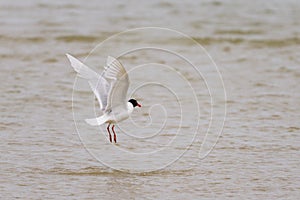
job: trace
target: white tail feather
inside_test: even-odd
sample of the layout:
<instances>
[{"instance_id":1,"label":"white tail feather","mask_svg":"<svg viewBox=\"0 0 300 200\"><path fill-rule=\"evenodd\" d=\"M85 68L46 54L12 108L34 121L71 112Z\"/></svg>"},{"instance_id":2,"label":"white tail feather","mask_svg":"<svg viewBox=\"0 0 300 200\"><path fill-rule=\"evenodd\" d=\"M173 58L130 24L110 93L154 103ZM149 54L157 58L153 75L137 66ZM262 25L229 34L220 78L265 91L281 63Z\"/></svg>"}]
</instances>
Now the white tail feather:
<instances>
[{"instance_id":1,"label":"white tail feather","mask_svg":"<svg viewBox=\"0 0 300 200\"><path fill-rule=\"evenodd\" d=\"M101 116L96 118L89 119L85 119L86 123L87 123L93 126L96 126L104 124L107 120L107 117L104 115Z\"/></svg>"}]
</instances>

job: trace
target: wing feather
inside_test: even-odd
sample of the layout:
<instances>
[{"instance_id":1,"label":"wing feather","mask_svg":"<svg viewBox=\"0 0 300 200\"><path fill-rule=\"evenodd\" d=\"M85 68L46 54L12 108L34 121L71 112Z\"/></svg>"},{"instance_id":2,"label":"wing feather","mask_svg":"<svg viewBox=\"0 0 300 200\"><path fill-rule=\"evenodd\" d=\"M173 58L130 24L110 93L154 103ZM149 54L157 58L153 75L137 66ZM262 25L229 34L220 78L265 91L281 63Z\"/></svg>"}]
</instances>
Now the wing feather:
<instances>
[{"instance_id":1,"label":"wing feather","mask_svg":"<svg viewBox=\"0 0 300 200\"><path fill-rule=\"evenodd\" d=\"M110 112L113 107L121 106L126 110L127 102L127 93L129 85L129 80L128 75L125 69L121 63L116 59L108 55L107 61L107 65L104 70L102 74L100 75L69 54L66 54L71 63L72 66L79 76L88 80L88 82L98 101L101 109L106 112Z\"/></svg>"},{"instance_id":2,"label":"wing feather","mask_svg":"<svg viewBox=\"0 0 300 200\"><path fill-rule=\"evenodd\" d=\"M99 103L101 111L106 109L108 97L108 93L110 89L110 85L108 81L97 73L88 67L80 61L74 57L68 54L66 54L71 64L74 69L78 74L81 77L87 79L89 84Z\"/></svg>"},{"instance_id":3,"label":"wing feather","mask_svg":"<svg viewBox=\"0 0 300 200\"><path fill-rule=\"evenodd\" d=\"M125 109L127 105L127 93L129 85L129 80L128 75L125 69L121 63L116 59L110 56L108 56L107 61L107 66L103 72L103 76L110 81L110 88L108 92L108 94L107 105L105 109L106 111L110 111L113 107L119 106L123 106Z\"/></svg>"}]
</instances>

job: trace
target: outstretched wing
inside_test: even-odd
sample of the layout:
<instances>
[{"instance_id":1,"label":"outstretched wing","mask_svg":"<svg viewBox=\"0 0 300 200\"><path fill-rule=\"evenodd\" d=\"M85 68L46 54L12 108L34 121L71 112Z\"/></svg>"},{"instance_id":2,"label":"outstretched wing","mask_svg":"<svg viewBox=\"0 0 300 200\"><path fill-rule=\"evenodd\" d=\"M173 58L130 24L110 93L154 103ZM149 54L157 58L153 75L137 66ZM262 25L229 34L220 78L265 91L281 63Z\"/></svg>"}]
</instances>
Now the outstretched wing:
<instances>
[{"instance_id":1,"label":"outstretched wing","mask_svg":"<svg viewBox=\"0 0 300 200\"><path fill-rule=\"evenodd\" d=\"M88 82L99 103L100 107L100 109L104 110L107 106L108 98L108 93L110 89L110 85L106 79L85 65L77 59L72 56L68 54L66 54L72 66L79 76L88 80Z\"/></svg>"},{"instance_id":2,"label":"outstretched wing","mask_svg":"<svg viewBox=\"0 0 300 200\"><path fill-rule=\"evenodd\" d=\"M110 88L108 92L107 104L105 110L106 111L111 111L112 107L123 106L125 109L127 105L127 93L129 85L129 79L126 71L122 64L116 59L110 56L108 56L107 61L107 66L104 71L103 73L103 77L107 79L110 83Z\"/></svg>"}]
</instances>

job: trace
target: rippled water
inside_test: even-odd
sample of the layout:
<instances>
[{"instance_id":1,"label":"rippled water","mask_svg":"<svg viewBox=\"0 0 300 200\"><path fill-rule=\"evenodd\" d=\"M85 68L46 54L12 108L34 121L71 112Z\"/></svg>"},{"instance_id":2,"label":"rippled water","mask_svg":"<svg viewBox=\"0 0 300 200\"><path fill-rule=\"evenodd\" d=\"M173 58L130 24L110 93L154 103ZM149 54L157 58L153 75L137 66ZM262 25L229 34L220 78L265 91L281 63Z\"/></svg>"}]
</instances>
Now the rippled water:
<instances>
[{"instance_id":1,"label":"rippled water","mask_svg":"<svg viewBox=\"0 0 300 200\"><path fill-rule=\"evenodd\" d=\"M1 154L0 187L1 199L140 199L222 199L226 198L245 199L298 199L300 195L299 164L300 137L299 114L300 42L299 31L300 1L239 1L163 2L157 1L145 2L115 3L92 1L61 1L43 2L31 0L22 2L2 1L0 5L1 111ZM218 66L223 78L227 96L227 115L223 132L212 152L205 156L206 151L199 154L199 150L209 124L211 103L204 79L198 76L180 60L164 52L150 51L138 51L123 56L122 61L128 70L137 65L147 63L159 63L130 72L134 87L147 80L167 80L178 72L189 81L196 91L199 99L200 118L198 134L193 138L196 114L194 104L187 87L179 81L171 82L185 109L181 130L176 132L181 115L173 96L167 88L152 85L133 92L145 106L135 112L132 118L118 127L118 146L108 143L105 134L99 134L103 129L89 127L81 120L93 115L93 97L83 80L77 79L75 86L73 108L80 135L79 139L73 120L72 105L73 84L76 76L64 54L70 53L83 60L98 43L113 35L125 30L145 26L155 26L174 29L190 36L205 47ZM214 72L211 62L204 52L199 53L190 42L184 39L161 34L154 36L155 41L146 39L137 34L130 35L124 40L113 39L105 48L96 50L85 62L100 71L107 54L129 47L134 47L146 42L162 45L192 59L204 75L210 78ZM180 140L167 151L150 157L149 152L165 148L175 136ZM153 171L168 160L176 158L188 148L187 152L174 163L162 169ZM155 134L161 127L165 112L159 104L165 105L168 119L162 132ZM206 143L210 147L214 143L217 133L212 130ZM133 153L140 156L121 156L119 149ZM222 108L224 102L217 98L213 105L217 108ZM213 93L222 95L216 88L221 85L208 85ZM216 119L223 112L217 112ZM166 66L174 67L171 71Z\"/></svg>"}]
</instances>

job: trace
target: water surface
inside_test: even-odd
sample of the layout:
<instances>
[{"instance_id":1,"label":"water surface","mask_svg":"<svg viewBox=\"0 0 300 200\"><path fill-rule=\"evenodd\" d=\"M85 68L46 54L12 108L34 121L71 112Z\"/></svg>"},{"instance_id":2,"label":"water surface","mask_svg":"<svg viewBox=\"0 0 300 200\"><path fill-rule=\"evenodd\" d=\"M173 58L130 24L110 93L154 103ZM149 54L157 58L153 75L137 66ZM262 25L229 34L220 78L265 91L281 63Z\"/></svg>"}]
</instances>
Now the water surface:
<instances>
[{"instance_id":1,"label":"water surface","mask_svg":"<svg viewBox=\"0 0 300 200\"><path fill-rule=\"evenodd\" d=\"M299 131L300 103L299 99L300 55L299 21L300 1L240 1L162 2L158 1L144 2L114 3L94 1L61 1L43 2L31 0L22 2L2 1L0 6L1 110L1 153L0 190L2 199L154 199L259 199L298 199L300 195L299 164ZM166 54L149 51L140 51L122 58L126 68L151 61L177 67L199 91L201 101L199 105L201 113L200 130L195 140L190 135L195 125L186 118L180 132L176 132L180 116L172 95L161 87L150 87L136 94L146 107L134 113L133 121L119 125L125 130L131 130L129 135L119 133L119 146L112 146L98 130L79 123L82 136L89 141L88 148L101 155L104 160L124 169L120 172L102 164L89 153L79 138L73 121L72 106L73 83L76 76L65 57L65 53L70 53L83 60L96 45L110 36L123 30L144 26L156 26L175 29L188 35L205 47L218 66L223 78L227 96L227 117L223 132L212 152L202 160L198 158L199 149L209 123L210 103L203 79L193 79L193 72L188 68L181 67L181 62ZM157 35L157 42L198 60L196 64L209 76L211 63L205 56L197 54L187 41ZM74 108L80 116L89 117L92 111L93 96L81 81L82 88L76 89ZM165 147L175 134L180 140L167 153L151 157L147 156L129 157L127 161L113 150L117 148L140 154ZM160 117L164 114L159 106L154 108L152 127L138 128L149 123L149 108L154 103L169 102L165 104L169 112L168 121L163 132L151 137L161 125ZM166 68L158 68L163 71L158 74L154 64L146 72L135 70L136 76L131 76L132 82L136 84L143 80L164 78L164 74L173 73ZM142 169L159 165L181 153L191 143L190 148L176 163L157 171L132 173L128 168L134 164ZM133 34L127 41L115 41L106 49L108 53L123 45L137 45L144 40ZM189 97L184 84L179 84L179 90L187 112L194 112L193 101ZM87 62L100 72L106 56L93 54ZM225 103L217 101L217 106Z\"/></svg>"}]
</instances>

